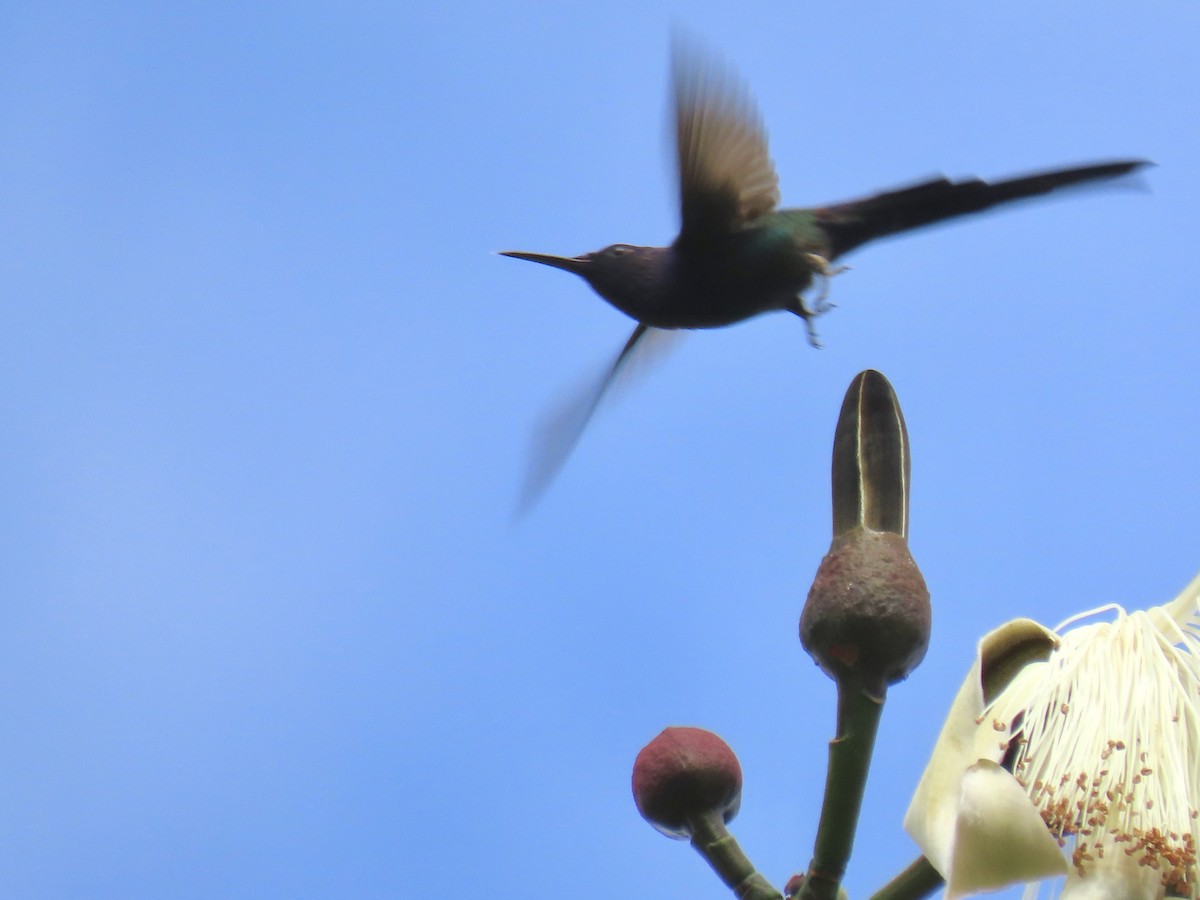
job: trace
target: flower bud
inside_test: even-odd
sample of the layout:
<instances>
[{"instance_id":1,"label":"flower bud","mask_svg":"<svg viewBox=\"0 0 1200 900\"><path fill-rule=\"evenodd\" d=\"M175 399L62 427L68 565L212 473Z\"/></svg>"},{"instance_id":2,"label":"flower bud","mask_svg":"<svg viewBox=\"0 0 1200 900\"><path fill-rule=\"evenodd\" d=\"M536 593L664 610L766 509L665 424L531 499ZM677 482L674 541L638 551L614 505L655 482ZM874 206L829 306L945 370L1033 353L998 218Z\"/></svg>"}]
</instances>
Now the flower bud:
<instances>
[{"instance_id":1,"label":"flower bud","mask_svg":"<svg viewBox=\"0 0 1200 900\"><path fill-rule=\"evenodd\" d=\"M668 727L640 751L634 765L632 779L633 794L640 814L661 833L676 839L692 838L696 822L717 812L723 822L730 822L740 807L742 780L740 764L730 747L715 733L692 727Z\"/></svg>"},{"instance_id":2,"label":"flower bud","mask_svg":"<svg viewBox=\"0 0 1200 900\"><path fill-rule=\"evenodd\" d=\"M883 374L870 369L858 374L847 391L835 431L832 465L833 513L833 540L814 580L799 623L802 644L826 673L839 682L855 683L880 700L889 685L905 678L924 656L930 632L931 618L928 589L907 546L910 462L908 433L896 394Z\"/></svg>"},{"instance_id":3,"label":"flower bud","mask_svg":"<svg viewBox=\"0 0 1200 900\"><path fill-rule=\"evenodd\" d=\"M856 682L874 696L883 697L887 686L905 678L926 654L931 623L929 592L903 537L894 533L854 530L838 536L819 567L800 620L801 643L824 671L837 681Z\"/></svg>"}]
</instances>

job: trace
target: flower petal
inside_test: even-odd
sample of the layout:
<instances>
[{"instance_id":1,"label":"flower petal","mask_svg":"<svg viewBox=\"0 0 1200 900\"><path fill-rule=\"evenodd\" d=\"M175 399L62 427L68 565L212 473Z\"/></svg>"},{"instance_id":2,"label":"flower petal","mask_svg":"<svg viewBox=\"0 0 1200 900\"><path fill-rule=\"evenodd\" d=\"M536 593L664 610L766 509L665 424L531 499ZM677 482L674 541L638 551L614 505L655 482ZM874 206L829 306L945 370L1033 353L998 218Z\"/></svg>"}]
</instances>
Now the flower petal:
<instances>
[{"instance_id":1,"label":"flower petal","mask_svg":"<svg viewBox=\"0 0 1200 900\"><path fill-rule=\"evenodd\" d=\"M1171 602L1162 607L1153 608L1149 612L1153 615L1161 613L1165 613L1182 629L1194 624L1200 610L1200 574L1198 574L1180 594Z\"/></svg>"},{"instance_id":2,"label":"flower petal","mask_svg":"<svg viewBox=\"0 0 1200 900\"><path fill-rule=\"evenodd\" d=\"M980 727L979 718L987 704L1008 685L1025 666L1045 660L1059 641L1055 634L1032 620L1018 619L1001 626L982 638L976 659L956 698L904 819L904 828L937 871L948 878L951 865L951 853L964 775L968 767L981 759L999 760L1004 752L998 733Z\"/></svg>"},{"instance_id":3,"label":"flower petal","mask_svg":"<svg viewBox=\"0 0 1200 900\"><path fill-rule=\"evenodd\" d=\"M969 768L963 778L946 894L948 900L1021 882L1032 881L1067 874L1068 866L1057 841L1051 836L1025 791L1010 773L995 763L982 760Z\"/></svg>"}]
</instances>

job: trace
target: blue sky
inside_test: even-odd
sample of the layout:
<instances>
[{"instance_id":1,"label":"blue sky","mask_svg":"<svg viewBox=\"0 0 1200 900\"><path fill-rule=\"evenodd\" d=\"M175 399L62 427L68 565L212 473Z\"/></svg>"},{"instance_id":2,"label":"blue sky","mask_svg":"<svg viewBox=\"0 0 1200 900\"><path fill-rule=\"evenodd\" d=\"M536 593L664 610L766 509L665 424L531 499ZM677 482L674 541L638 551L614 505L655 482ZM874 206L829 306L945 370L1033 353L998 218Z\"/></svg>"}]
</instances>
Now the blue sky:
<instances>
[{"instance_id":1,"label":"blue sky","mask_svg":"<svg viewBox=\"0 0 1200 900\"><path fill-rule=\"evenodd\" d=\"M0 896L35 898L254 898L726 896L698 856L657 836L635 813L628 786L634 754L667 723L718 730L741 757L747 789L735 833L776 885L808 863L833 719L833 687L798 647L796 619L829 536L828 450L844 388L863 367L886 373L906 412L913 452L911 546L933 593L934 633L926 662L889 697L848 890L860 897L916 853L898 823L981 633L1018 614L1053 624L1085 606L1165 602L1200 569L1194 523L1200 498L1196 220L1199 213L1196 4L679 4L614 2L584 9L544 4L24 4L0 17L0 685ZM1150 157L1149 190L1110 189L1003 212L863 248L832 287L838 308L819 322L825 350L809 349L800 320L783 314L689 337L651 374L603 412L542 504L518 526L510 521L529 435L541 411L620 348L631 323L570 276L492 255L503 248L575 254L614 242L667 243L677 227L666 123L669 37L682 23L738 70L763 111L786 206L839 201L937 173L990 177L1112 157Z\"/></svg>"}]
</instances>

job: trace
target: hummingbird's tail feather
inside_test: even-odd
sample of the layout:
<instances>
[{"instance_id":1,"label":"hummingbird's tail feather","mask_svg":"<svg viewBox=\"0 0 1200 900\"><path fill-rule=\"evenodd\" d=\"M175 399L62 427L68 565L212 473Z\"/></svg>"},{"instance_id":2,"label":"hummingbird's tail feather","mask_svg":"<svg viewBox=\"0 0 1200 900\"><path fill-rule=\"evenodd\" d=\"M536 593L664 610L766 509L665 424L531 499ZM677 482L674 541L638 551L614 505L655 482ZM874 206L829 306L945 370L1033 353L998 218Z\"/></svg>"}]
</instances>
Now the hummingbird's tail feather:
<instances>
[{"instance_id":1,"label":"hummingbird's tail feather","mask_svg":"<svg viewBox=\"0 0 1200 900\"><path fill-rule=\"evenodd\" d=\"M533 508L565 464L597 409L614 386L623 386L647 369L649 363L661 357L680 333L651 327L639 323L613 362L606 367L598 379L592 378L551 409L539 423L533 436L526 475L517 504L516 516L522 516Z\"/></svg>"},{"instance_id":2,"label":"hummingbird's tail feather","mask_svg":"<svg viewBox=\"0 0 1200 900\"><path fill-rule=\"evenodd\" d=\"M1064 188L1124 176L1151 164L1143 160L1125 160L1046 171L995 182L972 179L953 181L944 177L848 202L815 209L812 213L831 240L830 260L835 259L871 240L932 224L954 217L982 211L1001 204L1042 195Z\"/></svg>"}]
</instances>

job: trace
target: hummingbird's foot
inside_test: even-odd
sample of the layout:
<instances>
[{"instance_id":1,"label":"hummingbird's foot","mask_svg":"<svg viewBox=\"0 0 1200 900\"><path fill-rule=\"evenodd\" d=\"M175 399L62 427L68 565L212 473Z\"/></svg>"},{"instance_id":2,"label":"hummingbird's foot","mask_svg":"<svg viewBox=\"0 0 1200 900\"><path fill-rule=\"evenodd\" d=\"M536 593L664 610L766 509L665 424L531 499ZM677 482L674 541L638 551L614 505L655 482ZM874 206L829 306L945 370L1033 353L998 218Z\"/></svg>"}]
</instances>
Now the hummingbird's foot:
<instances>
[{"instance_id":1,"label":"hummingbird's foot","mask_svg":"<svg viewBox=\"0 0 1200 900\"><path fill-rule=\"evenodd\" d=\"M849 266L843 265L835 267L831 266L829 260L815 253L807 253L805 257L807 262L811 265L820 282L820 287L817 297L813 300L812 314L820 315L836 306L828 301L828 296L830 280L835 276L848 270Z\"/></svg>"},{"instance_id":2,"label":"hummingbird's foot","mask_svg":"<svg viewBox=\"0 0 1200 900\"><path fill-rule=\"evenodd\" d=\"M837 304L826 299L827 288L822 290L812 303L811 311L814 316L822 315L836 308Z\"/></svg>"},{"instance_id":3,"label":"hummingbird's foot","mask_svg":"<svg viewBox=\"0 0 1200 900\"><path fill-rule=\"evenodd\" d=\"M822 345L813 323L811 316L804 319L805 323L808 341L811 347L815 349L822 349Z\"/></svg>"},{"instance_id":4,"label":"hummingbird's foot","mask_svg":"<svg viewBox=\"0 0 1200 900\"><path fill-rule=\"evenodd\" d=\"M821 349L822 345L817 334L814 324L814 319L826 310L811 310L805 304L802 296L796 296L793 305L788 308L804 320L809 344L815 349Z\"/></svg>"}]
</instances>

